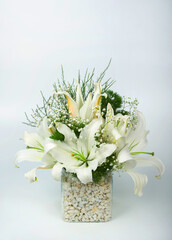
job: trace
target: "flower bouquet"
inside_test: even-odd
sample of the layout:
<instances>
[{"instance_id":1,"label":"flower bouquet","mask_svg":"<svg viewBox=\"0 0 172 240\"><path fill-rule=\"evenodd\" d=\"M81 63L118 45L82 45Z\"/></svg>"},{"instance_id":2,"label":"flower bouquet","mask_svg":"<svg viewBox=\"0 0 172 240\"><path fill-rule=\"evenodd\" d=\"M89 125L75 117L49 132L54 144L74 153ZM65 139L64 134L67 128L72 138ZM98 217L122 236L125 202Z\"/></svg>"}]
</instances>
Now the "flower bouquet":
<instances>
[{"instance_id":1,"label":"flower bouquet","mask_svg":"<svg viewBox=\"0 0 172 240\"><path fill-rule=\"evenodd\" d=\"M134 193L141 197L143 188L147 183L147 176L139 173L133 169L151 166L156 167L160 173L155 177L160 178L164 171L164 166L160 159L154 156L154 152L145 152L142 150L145 146L147 141L146 139L148 132L145 127L145 120L143 114L137 110L138 103L137 99L131 100L130 98L122 97L109 88L115 83L110 79L103 81L108 65L94 83L94 70L90 73L87 72L82 80L79 72L77 81L70 83L65 83L63 68L62 69L62 79L53 85L53 94L47 100L42 93L43 102L43 106L37 105L30 118L26 115L27 120L26 124L36 128L34 133L24 132L23 140L26 146L26 149L19 151L16 156L15 165L23 161L37 162L39 166L26 173L25 177L31 182L37 181L36 172L37 169L52 169L52 176L57 180L61 179L62 187L63 217L65 221L86 222L99 222L111 220L112 188L112 173L124 172L130 175L134 182Z\"/></svg>"}]
</instances>

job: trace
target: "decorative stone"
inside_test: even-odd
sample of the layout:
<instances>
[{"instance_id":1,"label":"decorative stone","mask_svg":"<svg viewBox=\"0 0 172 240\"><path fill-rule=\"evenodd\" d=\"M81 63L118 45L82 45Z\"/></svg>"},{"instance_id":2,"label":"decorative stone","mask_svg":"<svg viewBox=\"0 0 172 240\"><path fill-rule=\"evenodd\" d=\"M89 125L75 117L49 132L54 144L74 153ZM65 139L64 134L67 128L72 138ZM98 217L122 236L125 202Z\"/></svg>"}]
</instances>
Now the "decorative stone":
<instances>
[{"instance_id":1,"label":"decorative stone","mask_svg":"<svg viewBox=\"0 0 172 240\"><path fill-rule=\"evenodd\" d=\"M99 183L92 183L84 184L76 177L75 177L70 173L63 171L62 176L62 199L63 217L65 221L70 222L105 222L111 220L111 214L112 192L112 175L108 175L106 178L102 178Z\"/></svg>"}]
</instances>

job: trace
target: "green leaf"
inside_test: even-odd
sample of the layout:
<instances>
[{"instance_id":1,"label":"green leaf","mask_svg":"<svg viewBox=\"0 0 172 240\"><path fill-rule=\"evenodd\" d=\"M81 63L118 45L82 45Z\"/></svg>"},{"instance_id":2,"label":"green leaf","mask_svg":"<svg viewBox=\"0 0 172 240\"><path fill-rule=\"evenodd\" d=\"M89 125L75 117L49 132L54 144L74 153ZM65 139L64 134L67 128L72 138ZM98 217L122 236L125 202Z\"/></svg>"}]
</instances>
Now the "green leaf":
<instances>
[{"instance_id":1,"label":"green leaf","mask_svg":"<svg viewBox=\"0 0 172 240\"><path fill-rule=\"evenodd\" d=\"M55 133L53 133L50 137L51 139L56 140L64 141L65 138L64 135L57 130L56 129Z\"/></svg>"},{"instance_id":2,"label":"green leaf","mask_svg":"<svg viewBox=\"0 0 172 240\"><path fill-rule=\"evenodd\" d=\"M118 94L117 93L112 91L113 90L109 90L107 91L106 92L107 96L106 98L102 98L101 101L101 109L105 109L105 113L104 117L106 114L107 108L107 104L110 103L114 111L114 114L116 114L119 108L120 109L122 105L122 97Z\"/></svg>"},{"instance_id":3,"label":"green leaf","mask_svg":"<svg viewBox=\"0 0 172 240\"><path fill-rule=\"evenodd\" d=\"M116 154L112 154L111 156L107 157L105 162L102 165L98 166L96 170L94 171L92 171L93 181L94 183L98 183L102 178L103 177L105 177L114 170L117 170L115 171L122 169L123 165L123 164L118 162L116 158Z\"/></svg>"}]
</instances>

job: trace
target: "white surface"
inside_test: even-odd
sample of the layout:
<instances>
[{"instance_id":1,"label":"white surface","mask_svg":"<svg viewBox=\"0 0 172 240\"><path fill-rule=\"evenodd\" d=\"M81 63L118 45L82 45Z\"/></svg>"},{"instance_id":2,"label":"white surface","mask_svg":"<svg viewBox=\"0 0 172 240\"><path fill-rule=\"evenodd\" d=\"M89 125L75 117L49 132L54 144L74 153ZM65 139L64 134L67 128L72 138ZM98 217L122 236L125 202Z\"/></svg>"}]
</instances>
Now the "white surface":
<instances>
[{"instance_id":1,"label":"white surface","mask_svg":"<svg viewBox=\"0 0 172 240\"><path fill-rule=\"evenodd\" d=\"M172 196L171 185L172 179L171 175L172 167L171 158L172 126L171 98L172 33L171 29L172 21L172 1L162 0L133 0L81 1L77 0L69 1L41 1L1 0L0 14L1 18L0 59L0 147L1 151L0 168L1 179L0 184L0 239L7 240L90 240L103 239L128 240L170 240L172 233L171 227L172 217L171 200ZM18 139L22 137L24 129L33 130L20 123L25 120L23 112L29 112L30 108L41 102L39 91L43 90L48 96L51 90L51 85L60 74L60 64L64 65L67 81L76 76L79 68L83 74L87 66L91 69L95 66L98 74L103 69L112 56L113 61L107 75L118 80L114 87L120 94L138 98L140 103L139 109L145 114L147 125L150 130L148 150L153 151L163 160L166 166L165 176L159 181L154 178L156 171L152 169L145 169L144 172L148 174L149 182L145 188L143 197L139 198L133 195L133 183L129 176L114 177L114 189L113 220L107 223L87 224L64 223L61 217L60 208L60 184L52 179L50 171L38 171L38 183L28 184L23 175L28 170L32 168L32 164L24 163L19 170L13 167L13 162L16 151L24 147L23 143Z\"/></svg>"}]
</instances>

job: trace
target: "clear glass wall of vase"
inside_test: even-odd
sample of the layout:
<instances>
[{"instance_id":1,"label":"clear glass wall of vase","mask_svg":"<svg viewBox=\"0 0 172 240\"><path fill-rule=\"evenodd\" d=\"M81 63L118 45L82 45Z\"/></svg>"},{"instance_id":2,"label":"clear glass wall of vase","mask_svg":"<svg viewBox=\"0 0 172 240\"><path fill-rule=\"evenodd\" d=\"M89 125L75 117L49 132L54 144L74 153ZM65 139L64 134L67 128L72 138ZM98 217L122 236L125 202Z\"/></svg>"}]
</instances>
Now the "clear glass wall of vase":
<instances>
[{"instance_id":1,"label":"clear glass wall of vase","mask_svg":"<svg viewBox=\"0 0 172 240\"><path fill-rule=\"evenodd\" d=\"M62 209L63 217L64 221L69 222L105 222L110 220L112 215L112 173L102 179L97 183L90 182L92 183L83 184L77 177L70 173L63 171L61 180L62 184Z\"/></svg>"}]
</instances>

